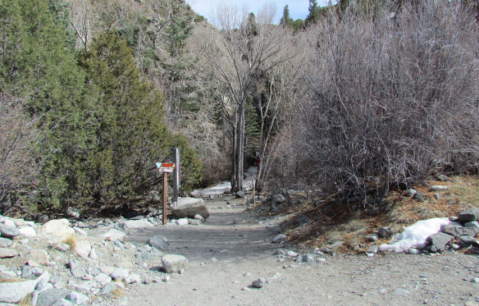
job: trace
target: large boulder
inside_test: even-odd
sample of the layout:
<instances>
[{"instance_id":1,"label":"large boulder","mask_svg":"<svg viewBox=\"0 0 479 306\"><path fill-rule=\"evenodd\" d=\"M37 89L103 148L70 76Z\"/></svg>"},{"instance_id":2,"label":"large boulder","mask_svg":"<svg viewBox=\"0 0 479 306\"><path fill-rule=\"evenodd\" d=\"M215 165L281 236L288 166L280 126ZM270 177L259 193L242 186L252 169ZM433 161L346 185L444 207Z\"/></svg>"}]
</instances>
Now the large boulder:
<instances>
[{"instance_id":1,"label":"large boulder","mask_svg":"<svg viewBox=\"0 0 479 306\"><path fill-rule=\"evenodd\" d=\"M202 199L186 198L179 198L177 207L172 208L172 215L177 218L189 218L194 219L197 214L201 215L206 220L210 215L208 210Z\"/></svg>"},{"instance_id":2,"label":"large boulder","mask_svg":"<svg viewBox=\"0 0 479 306\"><path fill-rule=\"evenodd\" d=\"M46 223L42 226L42 233L48 235L59 237L63 237L68 235L72 235L76 232L71 228L70 229L70 224L68 220L66 219L60 219L56 220L52 220Z\"/></svg>"},{"instance_id":3,"label":"large boulder","mask_svg":"<svg viewBox=\"0 0 479 306\"><path fill-rule=\"evenodd\" d=\"M461 222L466 222L475 221L479 220L479 208L476 207L469 210L464 211L458 214L458 221Z\"/></svg>"},{"instance_id":4,"label":"large boulder","mask_svg":"<svg viewBox=\"0 0 479 306\"><path fill-rule=\"evenodd\" d=\"M442 252L446 250L448 246L454 238L455 237L441 232L438 233L431 236L427 238L427 241L430 245L430 250L433 252Z\"/></svg>"}]
</instances>

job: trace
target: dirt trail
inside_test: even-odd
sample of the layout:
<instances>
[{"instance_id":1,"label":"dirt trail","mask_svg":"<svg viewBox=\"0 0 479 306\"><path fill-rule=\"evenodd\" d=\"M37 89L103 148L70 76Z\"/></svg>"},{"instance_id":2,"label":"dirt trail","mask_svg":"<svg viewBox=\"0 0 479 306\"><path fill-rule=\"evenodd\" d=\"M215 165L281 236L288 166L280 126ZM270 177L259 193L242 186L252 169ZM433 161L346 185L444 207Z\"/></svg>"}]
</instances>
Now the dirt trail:
<instances>
[{"instance_id":1,"label":"dirt trail","mask_svg":"<svg viewBox=\"0 0 479 306\"><path fill-rule=\"evenodd\" d=\"M398 254L378 255L372 258L365 256L325 256L326 263L308 263L298 264L291 260L281 262L271 253L280 246L270 243L274 234L265 227L278 221L273 219L261 223L251 212L243 212L241 208L228 208L224 201L207 202L212 215L203 226L163 227L130 236L130 241L144 243L153 235L163 235L168 238L172 247L171 253L181 254L190 259L185 274L173 274L168 282L136 286L129 290L128 305L400 305L479 305L479 284L469 281L479 276L479 260L477 256L449 253L438 256L422 256ZM251 282L261 277L266 278L267 282L261 289L250 288ZM232 224L235 220L239 222L246 220L245 224Z\"/></svg>"}]
</instances>

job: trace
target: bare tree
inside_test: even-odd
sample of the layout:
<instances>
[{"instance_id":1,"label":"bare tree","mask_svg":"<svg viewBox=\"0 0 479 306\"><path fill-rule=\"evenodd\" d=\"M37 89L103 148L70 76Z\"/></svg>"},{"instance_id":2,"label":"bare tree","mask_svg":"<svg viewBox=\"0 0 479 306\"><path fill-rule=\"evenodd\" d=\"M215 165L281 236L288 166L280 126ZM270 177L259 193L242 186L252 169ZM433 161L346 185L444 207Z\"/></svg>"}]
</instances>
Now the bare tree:
<instances>
[{"instance_id":1,"label":"bare tree","mask_svg":"<svg viewBox=\"0 0 479 306\"><path fill-rule=\"evenodd\" d=\"M344 197L366 197L367 189L376 189L376 201L381 204L390 184L405 185L421 181L429 175L442 171L456 173L477 169L479 141L479 134L477 98L479 93L477 48L478 44L477 26L473 14L454 2L424 1L414 6L404 4L401 11L393 15L387 7L379 9L374 17L347 10L342 16L331 15L310 32L311 45L315 54L310 63L308 73L308 93L304 100L299 124L296 128L298 155L302 162L300 168L312 178L335 183Z\"/></svg>"},{"instance_id":2,"label":"bare tree","mask_svg":"<svg viewBox=\"0 0 479 306\"><path fill-rule=\"evenodd\" d=\"M35 184L35 176L38 172L39 168L32 153L33 143L38 137L38 132L35 128L35 124L27 119L23 113L23 100L15 98L5 93L0 93L0 107L2 110L0 113L0 206L2 214L6 213L11 209L26 192L26 187Z\"/></svg>"},{"instance_id":3,"label":"bare tree","mask_svg":"<svg viewBox=\"0 0 479 306\"><path fill-rule=\"evenodd\" d=\"M220 31L219 40L211 44L209 56L211 64L215 67L215 74L221 94L219 100L223 106L225 118L231 127L232 145L232 189L237 192L243 189L244 152L245 136L245 106L249 95L253 92L253 88L258 85L262 76L266 75L274 69L288 60L291 56L286 50L288 39L282 29L272 24L274 13L271 5L266 5L258 14L258 21L253 13L246 14L246 10L240 11L230 7L219 7L216 14L215 24Z\"/></svg>"}]
</instances>

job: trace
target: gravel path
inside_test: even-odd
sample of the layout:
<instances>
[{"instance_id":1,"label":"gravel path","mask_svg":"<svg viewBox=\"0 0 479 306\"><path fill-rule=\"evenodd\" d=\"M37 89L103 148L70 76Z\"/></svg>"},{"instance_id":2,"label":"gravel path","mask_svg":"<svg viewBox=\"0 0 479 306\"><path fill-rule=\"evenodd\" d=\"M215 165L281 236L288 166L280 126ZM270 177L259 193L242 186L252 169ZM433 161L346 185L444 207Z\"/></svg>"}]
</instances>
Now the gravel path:
<instances>
[{"instance_id":1,"label":"gravel path","mask_svg":"<svg viewBox=\"0 0 479 306\"><path fill-rule=\"evenodd\" d=\"M146 286L140 285L129 289L128 305L425 305L479 305L479 284L470 281L479 276L479 257L453 253L435 256L422 256L398 254L378 255L372 258L363 255L355 256L325 256L326 263L307 263L299 264L291 260L281 262L271 253L280 246L270 243L274 234L265 227L270 223L275 223L279 220L272 219L262 223L250 212L244 212L242 208L227 206L225 201L207 202L212 215L205 224L200 226L164 227L129 236L129 241L144 243L153 235L163 235L168 238L172 247L171 253L181 254L189 258L189 264L184 274L174 274L169 281ZM267 282L261 289L250 288L251 283L258 278L265 278Z\"/></svg>"}]
</instances>

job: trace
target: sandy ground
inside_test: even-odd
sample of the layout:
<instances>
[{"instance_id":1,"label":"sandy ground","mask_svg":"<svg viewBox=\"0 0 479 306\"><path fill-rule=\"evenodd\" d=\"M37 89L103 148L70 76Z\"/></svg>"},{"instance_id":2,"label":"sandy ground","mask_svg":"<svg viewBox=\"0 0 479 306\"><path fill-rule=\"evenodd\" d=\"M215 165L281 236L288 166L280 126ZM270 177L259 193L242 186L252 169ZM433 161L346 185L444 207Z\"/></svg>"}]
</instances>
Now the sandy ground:
<instances>
[{"instance_id":1,"label":"sandy ground","mask_svg":"<svg viewBox=\"0 0 479 306\"><path fill-rule=\"evenodd\" d=\"M278 257L273 255L274 250L283 246L270 243L275 234L265 227L272 223L278 223L277 219L260 220L253 213L245 211L242 207L231 207L223 199L207 202L211 216L203 226L163 227L135 234L128 239L133 242L144 243L153 235L164 235L169 239L172 249L170 253L181 254L190 260L185 273L171 275L170 281L147 285L136 285L129 289L128 305L425 305L479 305L479 285L471 281L479 276L479 260L477 256L449 253L437 256L423 255L385 254L370 258L365 255L351 256L335 255L325 255L326 263L297 263L291 260L278 263ZM251 288L251 283L258 278L266 278L266 284L260 289ZM302 254L307 252L288 247ZM233 204L240 201L227 199Z\"/></svg>"}]
</instances>

